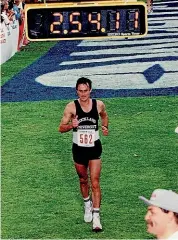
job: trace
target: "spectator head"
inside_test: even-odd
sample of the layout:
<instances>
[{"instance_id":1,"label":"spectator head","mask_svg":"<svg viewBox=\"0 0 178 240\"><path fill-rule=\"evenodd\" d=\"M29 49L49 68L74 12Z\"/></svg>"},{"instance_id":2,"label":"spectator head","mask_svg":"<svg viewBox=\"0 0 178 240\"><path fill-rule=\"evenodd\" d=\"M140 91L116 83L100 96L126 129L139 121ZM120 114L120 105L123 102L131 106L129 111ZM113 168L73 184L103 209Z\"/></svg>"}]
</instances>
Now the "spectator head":
<instances>
[{"instance_id":1,"label":"spectator head","mask_svg":"<svg viewBox=\"0 0 178 240\"><path fill-rule=\"evenodd\" d=\"M14 0L15 5L17 5L18 6L21 2L21 0Z\"/></svg>"},{"instance_id":2,"label":"spectator head","mask_svg":"<svg viewBox=\"0 0 178 240\"><path fill-rule=\"evenodd\" d=\"M1 6L3 6L3 10L1 8L1 11L7 10L8 10L9 5L8 0L2 0L1 2Z\"/></svg>"},{"instance_id":3,"label":"spectator head","mask_svg":"<svg viewBox=\"0 0 178 240\"><path fill-rule=\"evenodd\" d=\"M142 196L138 198L143 201L147 206L148 204L148 208L147 212L145 216L145 220L147 225L147 231L157 237L157 239L166 239L175 232L178 231L178 194L176 193L171 190L160 189L156 189L152 194L150 199L149 200Z\"/></svg>"}]
</instances>

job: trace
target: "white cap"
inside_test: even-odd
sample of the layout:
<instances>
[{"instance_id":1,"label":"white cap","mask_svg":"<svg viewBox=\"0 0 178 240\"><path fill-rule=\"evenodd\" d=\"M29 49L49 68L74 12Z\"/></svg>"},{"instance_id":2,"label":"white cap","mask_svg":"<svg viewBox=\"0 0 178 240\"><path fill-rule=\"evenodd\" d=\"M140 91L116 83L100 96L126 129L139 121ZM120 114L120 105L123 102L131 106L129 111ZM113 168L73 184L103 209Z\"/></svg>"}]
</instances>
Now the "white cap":
<instances>
[{"instance_id":1,"label":"white cap","mask_svg":"<svg viewBox=\"0 0 178 240\"><path fill-rule=\"evenodd\" d=\"M151 196L150 200L149 200L142 196L139 196L139 199L143 201L144 201L145 204L150 205L156 206L163 209L177 213L178 213L178 194L174 192L171 190L159 189L155 189L157 190L154 190Z\"/></svg>"},{"instance_id":2,"label":"white cap","mask_svg":"<svg viewBox=\"0 0 178 240\"><path fill-rule=\"evenodd\" d=\"M176 127L175 132L176 133L178 133L178 127Z\"/></svg>"}]
</instances>

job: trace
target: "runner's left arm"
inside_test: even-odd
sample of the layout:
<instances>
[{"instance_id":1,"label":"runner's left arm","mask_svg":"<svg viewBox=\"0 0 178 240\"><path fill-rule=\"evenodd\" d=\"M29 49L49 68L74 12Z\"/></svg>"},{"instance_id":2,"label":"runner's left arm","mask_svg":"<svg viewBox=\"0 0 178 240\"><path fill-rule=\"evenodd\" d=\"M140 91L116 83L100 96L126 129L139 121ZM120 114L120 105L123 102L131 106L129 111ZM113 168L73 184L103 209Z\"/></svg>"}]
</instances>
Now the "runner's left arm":
<instances>
[{"instance_id":1,"label":"runner's left arm","mask_svg":"<svg viewBox=\"0 0 178 240\"><path fill-rule=\"evenodd\" d=\"M99 101L101 102L99 102L100 110L99 114L101 118L102 129L103 135L106 135L104 136L108 135L108 126L109 122L108 115L106 111L106 108L103 102Z\"/></svg>"}]
</instances>

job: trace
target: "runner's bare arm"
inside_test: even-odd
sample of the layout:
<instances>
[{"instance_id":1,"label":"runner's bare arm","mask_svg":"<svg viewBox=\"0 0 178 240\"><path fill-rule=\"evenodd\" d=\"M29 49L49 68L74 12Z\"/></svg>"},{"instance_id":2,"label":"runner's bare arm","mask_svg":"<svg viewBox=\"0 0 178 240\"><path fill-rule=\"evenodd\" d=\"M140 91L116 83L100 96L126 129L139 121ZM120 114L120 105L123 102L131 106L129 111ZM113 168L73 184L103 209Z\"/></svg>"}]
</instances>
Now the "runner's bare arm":
<instances>
[{"instance_id":1,"label":"runner's bare arm","mask_svg":"<svg viewBox=\"0 0 178 240\"><path fill-rule=\"evenodd\" d=\"M74 115L74 112L73 112L75 108L74 107L73 102L72 102L68 104L67 104L65 108L63 116L60 123L59 128L58 127L59 132L64 133L69 131L74 128L73 127L73 126L71 121Z\"/></svg>"},{"instance_id":2,"label":"runner's bare arm","mask_svg":"<svg viewBox=\"0 0 178 240\"><path fill-rule=\"evenodd\" d=\"M98 100L97 103L98 112L101 118L102 129L103 135L108 135L108 125L109 121L108 118L108 114L107 114L105 106L103 102Z\"/></svg>"}]
</instances>

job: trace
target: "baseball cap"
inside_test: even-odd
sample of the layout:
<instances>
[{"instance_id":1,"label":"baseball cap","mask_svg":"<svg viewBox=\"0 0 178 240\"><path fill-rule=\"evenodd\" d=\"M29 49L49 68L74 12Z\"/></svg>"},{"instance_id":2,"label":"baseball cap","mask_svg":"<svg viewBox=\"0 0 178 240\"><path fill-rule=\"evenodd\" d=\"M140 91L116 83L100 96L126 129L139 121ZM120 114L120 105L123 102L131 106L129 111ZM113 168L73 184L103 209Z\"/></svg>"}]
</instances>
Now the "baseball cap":
<instances>
[{"instance_id":1,"label":"baseball cap","mask_svg":"<svg viewBox=\"0 0 178 240\"><path fill-rule=\"evenodd\" d=\"M155 189L157 190L154 190L149 200L142 196L139 196L139 199L143 201L145 204L150 205L156 206L166 210L171 211L177 213L178 213L178 194L171 190L159 189Z\"/></svg>"}]
</instances>

